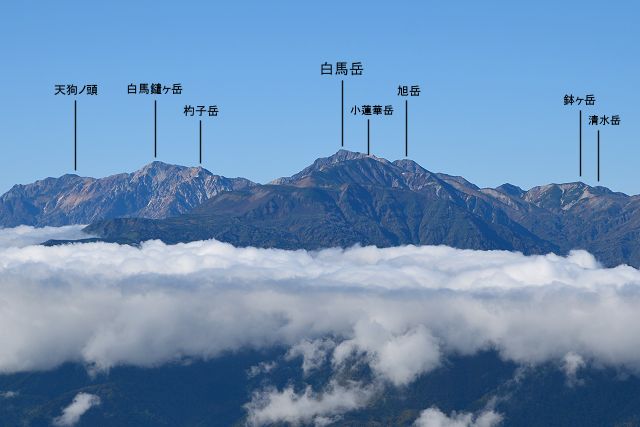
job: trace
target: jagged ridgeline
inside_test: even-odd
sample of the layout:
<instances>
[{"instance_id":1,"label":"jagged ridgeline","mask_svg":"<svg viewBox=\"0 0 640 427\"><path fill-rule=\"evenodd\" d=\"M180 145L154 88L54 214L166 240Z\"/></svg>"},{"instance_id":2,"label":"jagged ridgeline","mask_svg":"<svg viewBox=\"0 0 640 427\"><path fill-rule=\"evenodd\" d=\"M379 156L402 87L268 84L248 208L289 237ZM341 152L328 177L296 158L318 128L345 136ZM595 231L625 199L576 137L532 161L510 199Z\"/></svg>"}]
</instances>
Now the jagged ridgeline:
<instances>
[{"instance_id":1,"label":"jagged ridgeline","mask_svg":"<svg viewBox=\"0 0 640 427\"><path fill-rule=\"evenodd\" d=\"M524 190L509 184L493 188L480 188L461 177L430 172L411 160L390 161L373 156L341 150L333 156L319 159L297 174L261 186L241 178L230 179L215 175L201 168L187 168L154 162L137 172L96 179L67 175L13 188L0 199L0 226L90 223L85 231L106 241L134 243L150 239L159 239L171 243L213 238L240 246L317 249L331 246L372 245L386 247L406 244L425 245L442 244L460 248L515 250L528 254L555 252L562 255L572 249L587 249L606 265L629 264L640 267L640 250L636 243L640 226L640 198L581 183L551 184Z\"/></svg>"},{"instance_id":2,"label":"jagged ridgeline","mask_svg":"<svg viewBox=\"0 0 640 427\"><path fill-rule=\"evenodd\" d=\"M0 227L10 227L21 225L46 226L57 226L73 224L87 224L97 220L121 217L164 218L185 213L222 191L238 190L255 184L243 178L226 178L212 173L201 167L187 167L171 165L156 161L131 174L123 173L99 179L83 177L69 174L58 178L49 178L26 185L16 185L0 198Z\"/></svg>"}]
</instances>

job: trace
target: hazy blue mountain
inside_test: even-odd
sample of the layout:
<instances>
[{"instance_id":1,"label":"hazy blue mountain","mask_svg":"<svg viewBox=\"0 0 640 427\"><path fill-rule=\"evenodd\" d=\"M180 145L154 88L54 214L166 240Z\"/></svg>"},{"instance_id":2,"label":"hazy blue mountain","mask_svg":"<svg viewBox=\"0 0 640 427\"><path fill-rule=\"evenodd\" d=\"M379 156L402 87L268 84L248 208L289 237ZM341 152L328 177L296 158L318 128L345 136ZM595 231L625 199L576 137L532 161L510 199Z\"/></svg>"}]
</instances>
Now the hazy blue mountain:
<instances>
[{"instance_id":1,"label":"hazy blue mountain","mask_svg":"<svg viewBox=\"0 0 640 427\"><path fill-rule=\"evenodd\" d=\"M26 185L17 185L0 197L0 227L9 227L23 224L36 226L78 224L84 224L103 219L121 217L165 218L186 212L220 192L240 189L252 186L252 182L242 178L227 178L216 175L200 167L186 167L171 165L160 162L154 162L131 174L119 174L99 179L67 175L57 178L49 178Z\"/></svg>"},{"instance_id":2,"label":"hazy blue mountain","mask_svg":"<svg viewBox=\"0 0 640 427\"><path fill-rule=\"evenodd\" d=\"M107 240L133 242L154 238L170 243L213 238L241 246L251 246L314 249L327 246L372 245L383 247L404 244L443 244L460 248L517 250L529 254L553 252L563 254L572 249L587 249L607 265L626 263L640 267L640 250L636 244L640 229L640 197L613 192L603 187L592 187L582 183L552 184L525 190L510 184L482 189L461 177L431 172L410 160L390 161L372 156L342 150L332 156L316 160L313 164L293 176L280 178L267 185L255 186L216 195L186 214L162 220L118 219L94 222L86 230Z\"/></svg>"}]
</instances>

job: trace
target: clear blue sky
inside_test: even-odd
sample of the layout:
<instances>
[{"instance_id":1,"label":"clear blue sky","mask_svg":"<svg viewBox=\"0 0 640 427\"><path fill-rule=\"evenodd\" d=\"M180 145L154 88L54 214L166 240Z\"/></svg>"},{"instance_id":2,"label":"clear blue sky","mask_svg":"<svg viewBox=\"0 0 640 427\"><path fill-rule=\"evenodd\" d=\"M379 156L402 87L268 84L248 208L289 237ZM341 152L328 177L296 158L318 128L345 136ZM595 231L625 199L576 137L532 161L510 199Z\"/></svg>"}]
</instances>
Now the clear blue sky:
<instances>
[{"instance_id":1,"label":"clear blue sky","mask_svg":"<svg viewBox=\"0 0 640 427\"><path fill-rule=\"evenodd\" d=\"M184 104L218 104L221 116L204 120L204 166L217 174L246 177L261 182L296 172L320 156L328 156L340 148L340 78L320 77L321 62L362 61L365 75L346 79L345 107L375 103L395 105L397 115L372 119L372 153L391 159L403 158L404 119L396 85L420 83L422 96L410 99L410 156L429 170L462 175L481 186L495 186L508 181L526 188L543 183L578 180L577 109L563 106L563 94L596 94L597 104L584 111L622 117L621 127L602 127L602 184L626 193L640 193L638 77L640 73L640 7L636 1L460 1L290 1L178 2L146 1L62 2L4 1L0 9L0 40L2 91L0 98L0 191L41 178L73 172L73 98L52 95L55 83L99 84L99 97L78 96L78 175L99 176L136 169L153 160L153 97L126 95L127 83L183 83L183 95L158 97L158 160L192 166L198 164L197 120L182 116ZM366 151L366 121L346 114L346 149ZM584 181L595 184L595 128L584 125Z\"/></svg>"}]
</instances>

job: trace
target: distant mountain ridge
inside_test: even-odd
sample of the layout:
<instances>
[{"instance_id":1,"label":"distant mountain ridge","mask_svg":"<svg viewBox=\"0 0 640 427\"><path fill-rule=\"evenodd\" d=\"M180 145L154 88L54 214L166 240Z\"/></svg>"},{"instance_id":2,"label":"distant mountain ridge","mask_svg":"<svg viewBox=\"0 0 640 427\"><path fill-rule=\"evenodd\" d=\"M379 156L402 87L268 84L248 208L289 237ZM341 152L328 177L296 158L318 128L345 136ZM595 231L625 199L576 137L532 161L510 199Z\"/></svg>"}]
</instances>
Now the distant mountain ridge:
<instances>
[{"instance_id":1,"label":"distant mountain ridge","mask_svg":"<svg viewBox=\"0 0 640 427\"><path fill-rule=\"evenodd\" d=\"M156 161L133 173L125 173L97 179L68 174L58 178L48 178L25 185L16 185L0 197L0 227L11 227L23 224L37 226L58 226L70 224L86 224L94 221L118 217L164 218L187 212L218 193L251 187L256 184L243 178L226 178L212 173L201 167L188 167L171 165Z\"/></svg>"},{"instance_id":2,"label":"distant mountain ridge","mask_svg":"<svg viewBox=\"0 0 640 427\"><path fill-rule=\"evenodd\" d=\"M88 223L87 231L105 240L132 243L150 239L159 239L171 243L213 238L240 246L317 249L330 246L373 245L383 247L407 244L442 244L460 248L516 250L528 254L555 252L562 255L573 249L587 249L606 265L629 264L640 268L640 196L630 196L601 187L592 187L583 183L548 184L525 190L511 184L504 184L496 188L480 188L462 177L430 172L410 159L392 161L365 154L341 150L331 156L319 159L298 173L261 186L243 178L225 178L200 167L186 167L154 162L133 173L97 179L68 175L16 186L0 197L0 226L9 227L24 224L37 226Z\"/></svg>"},{"instance_id":3,"label":"distant mountain ridge","mask_svg":"<svg viewBox=\"0 0 640 427\"><path fill-rule=\"evenodd\" d=\"M563 255L572 249L587 249L606 265L625 263L640 267L640 249L637 244L640 233L640 198L581 183L553 184L535 187L527 191L510 184L482 189L463 178L429 171L411 160L390 161L373 156L341 150L332 156L316 160L313 164L293 176L280 178L266 185L258 185L215 195L188 213L162 220L136 219L118 219L96 222L88 227L87 231L112 241L133 242L157 238L171 243L213 238L241 246L317 249L330 246L371 245L383 247L407 244L443 244L460 248L517 250L527 254L555 252Z\"/></svg>"}]
</instances>

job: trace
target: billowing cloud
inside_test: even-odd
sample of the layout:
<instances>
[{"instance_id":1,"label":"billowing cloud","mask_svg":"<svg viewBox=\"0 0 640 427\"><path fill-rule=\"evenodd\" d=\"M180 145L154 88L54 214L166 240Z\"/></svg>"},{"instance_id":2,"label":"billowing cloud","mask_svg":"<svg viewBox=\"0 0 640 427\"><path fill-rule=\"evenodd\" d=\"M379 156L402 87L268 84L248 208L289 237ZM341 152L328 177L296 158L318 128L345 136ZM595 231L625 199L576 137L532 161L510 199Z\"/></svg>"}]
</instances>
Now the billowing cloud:
<instances>
[{"instance_id":1,"label":"billowing cloud","mask_svg":"<svg viewBox=\"0 0 640 427\"><path fill-rule=\"evenodd\" d=\"M503 419L502 415L491 410L486 410L476 416L469 413L454 413L450 416L448 416L436 408L429 408L421 413L420 417L414 422L414 427L495 427L501 424Z\"/></svg>"},{"instance_id":2,"label":"billowing cloud","mask_svg":"<svg viewBox=\"0 0 640 427\"><path fill-rule=\"evenodd\" d=\"M6 399L10 399L18 396L19 394L18 392L12 391L3 391L5 392L0 392L0 397Z\"/></svg>"},{"instance_id":3,"label":"billowing cloud","mask_svg":"<svg viewBox=\"0 0 640 427\"><path fill-rule=\"evenodd\" d=\"M100 243L51 247L32 246L0 249L0 321L4 326L0 332L0 373L52 368L66 361L78 361L102 370L118 364L152 366L186 356L214 357L222 351L278 345L292 345L337 336L331 356L335 365L356 352L366 357L375 373L396 384L404 384L437 366L442 355L451 352L471 354L481 349L496 348L505 359L533 364L562 358L571 351L606 364L640 366L640 337L627 325L636 323L640 315L640 273L631 267L600 269L591 256L581 251L564 258L553 255L526 257L516 253L465 251L445 247L355 248L347 250L329 249L317 253L233 247L213 240L170 246L156 241L143 244L141 248Z\"/></svg>"},{"instance_id":4,"label":"billowing cloud","mask_svg":"<svg viewBox=\"0 0 640 427\"><path fill-rule=\"evenodd\" d=\"M380 323L369 320L364 321L360 320L354 326L353 338L345 340L334 350L334 364L341 365L351 355L362 352L374 371L398 386L408 384L419 374L430 371L439 364L440 356L440 350L438 342L422 324L402 332L395 333Z\"/></svg>"},{"instance_id":5,"label":"billowing cloud","mask_svg":"<svg viewBox=\"0 0 640 427\"><path fill-rule=\"evenodd\" d=\"M274 360L269 362L262 362L256 365L251 366L247 371L247 378L253 378L259 375L264 375L269 373L278 366Z\"/></svg>"},{"instance_id":6,"label":"billowing cloud","mask_svg":"<svg viewBox=\"0 0 640 427\"><path fill-rule=\"evenodd\" d=\"M270 389L255 393L250 403L246 405L249 414L247 422L251 426L259 426L272 424L278 422L286 422L292 424L300 423L322 425L333 422L342 414L348 411L359 408L365 405L374 393L374 386L366 386L353 382L345 386L331 382L324 391L317 393L313 392L310 386L300 393L296 393L292 387L288 387L281 391Z\"/></svg>"},{"instance_id":7,"label":"billowing cloud","mask_svg":"<svg viewBox=\"0 0 640 427\"><path fill-rule=\"evenodd\" d=\"M568 352L564 357L562 363L562 368L566 376L568 385L573 386L582 384L582 381L578 378L578 374L579 370L586 366L586 362L584 360L580 355L573 352Z\"/></svg>"},{"instance_id":8,"label":"billowing cloud","mask_svg":"<svg viewBox=\"0 0 640 427\"><path fill-rule=\"evenodd\" d=\"M80 225L73 225L61 227L46 227L36 228L29 226L20 226L13 228L0 229L0 248L15 247L22 247L30 245L36 245L51 239L60 240L73 240L86 238L90 236L81 231L86 226Z\"/></svg>"},{"instance_id":9,"label":"billowing cloud","mask_svg":"<svg viewBox=\"0 0 640 427\"><path fill-rule=\"evenodd\" d=\"M503 359L530 365L554 361L565 370L569 379L588 363L640 370L640 336L630 326L640 322L640 271L626 266L604 269L585 251L572 252L569 256L531 256L501 251L474 251L432 246L418 247L329 249L315 252L241 248L211 240L171 246L153 240L136 247L102 243L79 244L50 247L7 244L0 248L0 373L50 369L68 361L83 363L91 370L106 370L117 365L155 366L184 358L213 358L228 350L288 347L287 360L301 359L305 375L324 365L337 372L356 359L369 366L375 385L403 386L438 367L449 354L470 355L485 349L496 349ZM333 407L334 395L352 390L337 382L325 390L263 390L250 402L251 414L257 420L300 412L317 425L366 400L361 395L342 400L351 404ZM0 243L10 241L2 238L16 230L0 230ZM268 364L257 368L256 372L268 373ZM41 241L47 238L40 230L33 230ZM24 243L31 238L22 229Z\"/></svg>"},{"instance_id":10,"label":"billowing cloud","mask_svg":"<svg viewBox=\"0 0 640 427\"><path fill-rule=\"evenodd\" d=\"M285 356L285 360L292 360L298 357L302 357L302 365L303 373L307 375L321 366L327 359L328 355L335 347L334 341L328 338L323 338L312 341L305 339L291 347Z\"/></svg>"},{"instance_id":11,"label":"billowing cloud","mask_svg":"<svg viewBox=\"0 0 640 427\"><path fill-rule=\"evenodd\" d=\"M53 425L63 427L76 425L82 416L90 409L95 406L100 405L101 400L100 400L99 396L87 393L78 393L70 404L62 410L62 414L53 420Z\"/></svg>"}]
</instances>

